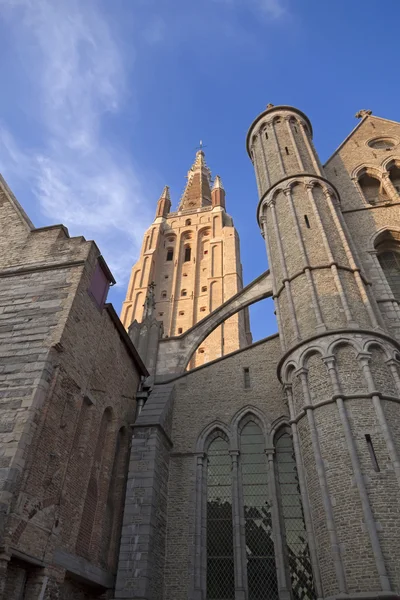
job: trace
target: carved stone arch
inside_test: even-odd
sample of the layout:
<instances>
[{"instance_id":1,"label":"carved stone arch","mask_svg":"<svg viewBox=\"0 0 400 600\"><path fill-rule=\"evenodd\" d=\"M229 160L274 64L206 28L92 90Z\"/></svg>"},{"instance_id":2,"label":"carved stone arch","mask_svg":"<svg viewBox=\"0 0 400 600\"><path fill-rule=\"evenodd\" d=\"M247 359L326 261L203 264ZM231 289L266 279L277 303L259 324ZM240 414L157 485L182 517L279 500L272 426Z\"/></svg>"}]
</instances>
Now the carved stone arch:
<instances>
[{"instance_id":1,"label":"carved stone arch","mask_svg":"<svg viewBox=\"0 0 400 600\"><path fill-rule=\"evenodd\" d=\"M394 226L384 226L377 230L370 236L367 248L367 252L375 252L380 244L386 240L384 239L392 238L400 243L400 227Z\"/></svg>"},{"instance_id":2,"label":"carved stone arch","mask_svg":"<svg viewBox=\"0 0 400 600\"><path fill-rule=\"evenodd\" d=\"M281 185L280 185L275 188L272 191L267 197L266 200L268 203L272 201L275 201L277 197L280 193L284 193L284 187ZM285 182L286 184L287 186L287 182Z\"/></svg>"},{"instance_id":3,"label":"carved stone arch","mask_svg":"<svg viewBox=\"0 0 400 600\"><path fill-rule=\"evenodd\" d=\"M306 182L306 185L311 186L312 188L316 187L320 187L322 190L323 188L321 181L315 179L311 179Z\"/></svg>"},{"instance_id":4,"label":"carved stone arch","mask_svg":"<svg viewBox=\"0 0 400 600\"><path fill-rule=\"evenodd\" d=\"M211 225L208 223L204 224L206 225L202 225L198 231L199 236L201 235L205 235L205 231L207 235L211 235Z\"/></svg>"},{"instance_id":5,"label":"carved stone arch","mask_svg":"<svg viewBox=\"0 0 400 600\"><path fill-rule=\"evenodd\" d=\"M363 347L363 352L370 353L370 349L375 347L378 348L383 351L383 352L388 360L392 358L393 358L393 354L380 340L374 339L368 339L364 342Z\"/></svg>"},{"instance_id":6,"label":"carved stone arch","mask_svg":"<svg viewBox=\"0 0 400 600\"><path fill-rule=\"evenodd\" d=\"M295 360L290 360L284 367L282 371L282 381L284 385L287 384L291 384L292 382L295 371L298 369L298 365L293 361Z\"/></svg>"},{"instance_id":7,"label":"carved stone arch","mask_svg":"<svg viewBox=\"0 0 400 600\"><path fill-rule=\"evenodd\" d=\"M364 164L359 165L354 169L351 174L351 179L359 180L361 176L365 174L375 177L379 179L382 177L384 170L381 166L379 167L375 165L362 163Z\"/></svg>"},{"instance_id":8,"label":"carved stone arch","mask_svg":"<svg viewBox=\"0 0 400 600\"><path fill-rule=\"evenodd\" d=\"M307 375L306 374L309 399L306 403L317 404L324 395L327 394L333 393L332 384L323 359L324 355L323 349L320 347L314 347L309 349L304 355L303 360L303 364L306 369Z\"/></svg>"},{"instance_id":9,"label":"carved stone arch","mask_svg":"<svg viewBox=\"0 0 400 600\"><path fill-rule=\"evenodd\" d=\"M395 166L400 167L400 157L398 157L391 155L393 156L386 157L381 164L381 168L383 172L389 172L390 169Z\"/></svg>"},{"instance_id":10,"label":"carved stone arch","mask_svg":"<svg viewBox=\"0 0 400 600\"><path fill-rule=\"evenodd\" d=\"M298 179L292 179L288 182L286 190L288 187L291 192L295 187L304 185L304 183L300 178Z\"/></svg>"},{"instance_id":11,"label":"carved stone arch","mask_svg":"<svg viewBox=\"0 0 400 600\"><path fill-rule=\"evenodd\" d=\"M199 436L196 445L196 452L202 452L206 453L212 441L218 437L220 437L228 443L229 449L232 449L232 437L231 432L229 428L226 424L219 420L216 420L206 426L202 431Z\"/></svg>"},{"instance_id":12,"label":"carved stone arch","mask_svg":"<svg viewBox=\"0 0 400 600\"><path fill-rule=\"evenodd\" d=\"M362 352L362 345L353 338L345 337L341 337L330 344L329 349L330 355L335 357L335 366L337 381L343 394L368 393L368 385L363 372L360 360L360 352Z\"/></svg>"},{"instance_id":13,"label":"carved stone arch","mask_svg":"<svg viewBox=\"0 0 400 600\"><path fill-rule=\"evenodd\" d=\"M332 356L335 352L340 346L350 346L354 349L357 354L363 350L362 345L353 338L347 337L341 337L329 343L327 350L327 356Z\"/></svg>"},{"instance_id":14,"label":"carved stone arch","mask_svg":"<svg viewBox=\"0 0 400 600\"><path fill-rule=\"evenodd\" d=\"M310 357L316 354L320 355L322 360L325 354L324 349L324 348L319 345L314 345L305 349L304 349L299 358L298 363L299 368L307 368L307 363Z\"/></svg>"},{"instance_id":15,"label":"carved stone arch","mask_svg":"<svg viewBox=\"0 0 400 600\"><path fill-rule=\"evenodd\" d=\"M273 421L269 434L269 436L271 441L271 445L274 446L278 435L283 430L290 435L292 434L291 429L289 422L289 416L282 415Z\"/></svg>"},{"instance_id":16,"label":"carved stone arch","mask_svg":"<svg viewBox=\"0 0 400 600\"><path fill-rule=\"evenodd\" d=\"M239 439L241 431L247 423L253 421L260 427L263 433L266 445L267 447L269 443L269 437L268 432L270 428L265 416L262 411L251 405L249 405L239 410L234 416L231 421L231 428L233 439L236 444L236 448L239 448Z\"/></svg>"}]
</instances>

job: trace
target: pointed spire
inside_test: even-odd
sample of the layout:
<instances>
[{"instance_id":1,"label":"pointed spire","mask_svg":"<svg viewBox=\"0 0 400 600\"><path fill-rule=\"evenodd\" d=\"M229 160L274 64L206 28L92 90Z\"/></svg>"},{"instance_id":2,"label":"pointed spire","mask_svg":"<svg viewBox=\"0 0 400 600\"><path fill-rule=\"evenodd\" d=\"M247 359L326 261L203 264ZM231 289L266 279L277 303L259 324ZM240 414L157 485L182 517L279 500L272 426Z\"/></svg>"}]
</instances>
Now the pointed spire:
<instances>
[{"instance_id":1,"label":"pointed spire","mask_svg":"<svg viewBox=\"0 0 400 600\"><path fill-rule=\"evenodd\" d=\"M195 160L191 168L188 172L187 179L188 180L180 202L179 210L183 210L199 208L211 205L211 173L206 163L204 151L201 149L196 152Z\"/></svg>"},{"instance_id":2,"label":"pointed spire","mask_svg":"<svg viewBox=\"0 0 400 600\"><path fill-rule=\"evenodd\" d=\"M220 176L217 175L214 180L214 183L212 189L212 207L220 206L225 209L225 191Z\"/></svg>"},{"instance_id":3,"label":"pointed spire","mask_svg":"<svg viewBox=\"0 0 400 600\"><path fill-rule=\"evenodd\" d=\"M160 201L162 199L170 200L170 197L169 186L166 185L164 188L162 193L160 197Z\"/></svg>"},{"instance_id":4,"label":"pointed spire","mask_svg":"<svg viewBox=\"0 0 400 600\"><path fill-rule=\"evenodd\" d=\"M169 190L169 186L165 186L157 204L156 218L160 217L165 218L170 211L171 205L170 195Z\"/></svg>"},{"instance_id":5,"label":"pointed spire","mask_svg":"<svg viewBox=\"0 0 400 600\"><path fill-rule=\"evenodd\" d=\"M220 189L224 190L224 187L221 179L219 175L217 175L214 180L214 181L213 185L212 190L216 189Z\"/></svg>"}]
</instances>

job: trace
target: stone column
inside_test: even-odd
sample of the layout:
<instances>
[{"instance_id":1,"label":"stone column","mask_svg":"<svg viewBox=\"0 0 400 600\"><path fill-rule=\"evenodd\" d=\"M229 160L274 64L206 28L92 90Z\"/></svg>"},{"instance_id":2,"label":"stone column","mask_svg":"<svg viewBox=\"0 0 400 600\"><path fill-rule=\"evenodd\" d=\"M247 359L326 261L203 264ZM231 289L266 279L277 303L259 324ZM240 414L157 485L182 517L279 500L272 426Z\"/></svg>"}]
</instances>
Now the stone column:
<instances>
[{"instance_id":1,"label":"stone column","mask_svg":"<svg viewBox=\"0 0 400 600\"><path fill-rule=\"evenodd\" d=\"M242 552L243 547L242 538L242 521L241 514L240 489L239 467L238 462L239 450L232 450L228 452L231 456L232 462L232 488L233 504L232 509L234 549L235 571L235 600L246 600L246 591L244 581L244 568Z\"/></svg>"},{"instance_id":2,"label":"stone column","mask_svg":"<svg viewBox=\"0 0 400 600\"><path fill-rule=\"evenodd\" d=\"M288 585L288 579L286 569L283 544L283 539L278 500L274 462L274 448L266 448L265 453L267 458L268 472L268 482L270 494L272 525L272 529L274 544L276 566L277 570L278 590L280 600L290 600L291 594Z\"/></svg>"}]
</instances>

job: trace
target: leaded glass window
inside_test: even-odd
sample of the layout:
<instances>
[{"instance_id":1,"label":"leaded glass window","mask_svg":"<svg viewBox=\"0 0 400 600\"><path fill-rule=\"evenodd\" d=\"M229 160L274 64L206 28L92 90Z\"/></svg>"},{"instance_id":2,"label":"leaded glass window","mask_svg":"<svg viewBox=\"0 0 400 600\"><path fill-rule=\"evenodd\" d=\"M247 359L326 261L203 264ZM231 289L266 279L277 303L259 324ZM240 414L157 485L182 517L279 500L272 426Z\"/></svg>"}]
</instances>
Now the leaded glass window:
<instances>
[{"instance_id":1,"label":"leaded glass window","mask_svg":"<svg viewBox=\"0 0 400 600\"><path fill-rule=\"evenodd\" d=\"M312 571L299 485L296 465L292 440L289 434L285 432L275 442L277 473L280 493L281 509L285 534L287 560L290 574L293 596L294 600L311 600L315 598Z\"/></svg>"},{"instance_id":2,"label":"leaded glass window","mask_svg":"<svg viewBox=\"0 0 400 600\"><path fill-rule=\"evenodd\" d=\"M378 255L378 259L386 277L388 283L391 289L394 296L397 300L400 300L400 255L393 251L384 251Z\"/></svg>"},{"instance_id":3,"label":"leaded glass window","mask_svg":"<svg viewBox=\"0 0 400 600\"><path fill-rule=\"evenodd\" d=\"M268 492L268 475L264 450L265 445L264 437L260 428L255 422L249 422L242 428L240 443L241 455L242 488L244 504L245 534L248 592L248 600L273 600L278 598L277 577L272 529L271 505Z\"/></svg>"},{"instance_id":4,"label":"leaded glass window","mask_svg":"<svg viewBox=\"0 0 400 600\"><path fill-rule=\"evenodd\" d=\"M235 595L233 535L232 508L231 461L227 442L218 436L210 445L208 451L207 482L207 600L233 600Z\"/></svg>"}]
</instances>

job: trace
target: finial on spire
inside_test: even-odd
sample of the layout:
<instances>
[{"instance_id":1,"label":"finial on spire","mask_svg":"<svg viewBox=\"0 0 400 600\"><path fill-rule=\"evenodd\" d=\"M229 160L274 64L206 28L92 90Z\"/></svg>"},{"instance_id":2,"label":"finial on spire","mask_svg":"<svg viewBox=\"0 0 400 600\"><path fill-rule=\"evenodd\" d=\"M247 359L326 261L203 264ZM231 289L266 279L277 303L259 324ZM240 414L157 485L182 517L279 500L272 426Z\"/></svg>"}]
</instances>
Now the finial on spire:
<instances>
[{"instance_id":1,"label":"finial on spire","mask_svg":"<svg viewBox=\"0 0 400 600\"><path fill-rule=\"evenodd\" d=\"M362 109L356 113L355 118L360 119L361 119L367 116L372 114L372 110L366 109Z\"/></svg>"},{"instance_id":2,"label":"finial on spire","mask_svg":"<svg viewBox=\"0 0 400 600\"><path fill-rule=\"evenodd\" d=\"M157 205L156 218L160 217L165 218L169 212L171 207L171 203L169 190L169 186L165 186L159 199Z\"/></svg>"},{"instance_id":3,"label":"finial on spire","mask_svg":"<svg viewBox=\"0 0 400 600\"><path fill-rule=\"evenodd\" d=\"M211 173L206 163L204 151L203 150L204 146L202 141L200 141L200 146L196 153L195 160L187 175L187 183L180 202L178 210L195 209L211 205Z\"/></svg>"},{"instance_id":4,"label":"finial on spire","mask_svg":"<svg viewBox=\"0 0 400 600\"><path fill-rule=\"evenodd\" d=\"M163 199L170 200L169 186L166 185L163 190L162 195L161 193L160 199Z\"/></svg>"},{"instance_id":5,"label":"finial on spire","mask_svg":"<svg viewBox=\"0 0 400 600\"><path fill-rule=\"evenodd\" d=\"M224 187L221 179L219 175L216 175L213 185L212 190L216 189L220 189L224 190Z\"/></svg>"}]
</instances>

